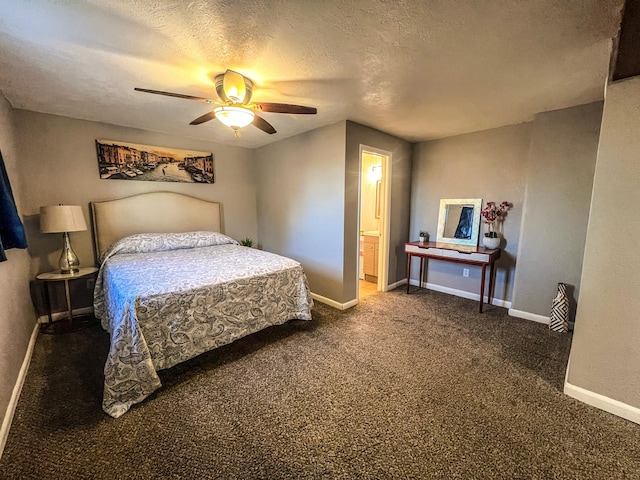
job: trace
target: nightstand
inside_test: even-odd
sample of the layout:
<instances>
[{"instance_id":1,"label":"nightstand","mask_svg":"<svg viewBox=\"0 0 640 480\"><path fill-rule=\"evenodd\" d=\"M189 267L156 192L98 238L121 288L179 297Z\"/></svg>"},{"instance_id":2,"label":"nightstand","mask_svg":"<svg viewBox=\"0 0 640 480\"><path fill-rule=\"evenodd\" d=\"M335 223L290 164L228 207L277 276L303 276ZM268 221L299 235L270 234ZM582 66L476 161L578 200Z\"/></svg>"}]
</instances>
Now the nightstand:
<instances>
[{"instance_id":1,"label":"nightstand","mask_svg":"<svg viewBox=\"0 0 640 480\"><path fill-rule=\"evenodd\" d=\"M45 282L45 296L49 322L41 326L41 332L49 334L53 334L70 332L90 325L96 322L95 318L91 315L80 315L76 317L76 323L73 317L69 282L78 279L84 278L97 272L99 268L93 267L85 267L74 273L63 274L58 271L43 273L37 275L37 279ZM66 319L53 322L52 318L50 292L49 284L53 282L60 282L64 282L65 292L65 297L67 308L67 317Z\"/></svg>"}]
</instances>

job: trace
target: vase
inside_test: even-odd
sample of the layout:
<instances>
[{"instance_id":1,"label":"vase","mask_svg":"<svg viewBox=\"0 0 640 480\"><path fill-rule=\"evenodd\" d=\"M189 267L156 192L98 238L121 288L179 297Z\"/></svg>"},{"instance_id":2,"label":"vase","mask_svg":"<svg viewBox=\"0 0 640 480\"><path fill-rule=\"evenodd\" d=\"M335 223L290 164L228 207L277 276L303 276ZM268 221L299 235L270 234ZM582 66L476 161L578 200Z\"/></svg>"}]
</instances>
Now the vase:
<instances>
[{"instance_id":1,"label":"vase","mask_svg":"<svg viewBox=\"0 0 640 480\"><path fill-rule=\"evenodd\" d=\"M483 245L485 248L492 249L497 249L499 246L501 241L500 237L488 237L484 236L483 239Z\"/></svg>"},{"instance_id":2,"label":"vase","mask_svg":"<svg viewBox=\"0 0 640 480\"><path fill-rule=\"evenodd\" d=\"M552 304L549 327L553 331L564 333L568 333L569 307L569 299L567 293L567 286L563 283L558 283L557 296L552 300Z\"/></svg>"},{"instance_id":3,"label":"vase","mask_svg":"<svg viewBox=\"0 0 640 480\"><path fill-rule=\"evenodd\" d=\"M422 244L426 243L427 241L427 237L423 236L420 236L419 238L419 242Z\"/></svg>"}]
</instances>

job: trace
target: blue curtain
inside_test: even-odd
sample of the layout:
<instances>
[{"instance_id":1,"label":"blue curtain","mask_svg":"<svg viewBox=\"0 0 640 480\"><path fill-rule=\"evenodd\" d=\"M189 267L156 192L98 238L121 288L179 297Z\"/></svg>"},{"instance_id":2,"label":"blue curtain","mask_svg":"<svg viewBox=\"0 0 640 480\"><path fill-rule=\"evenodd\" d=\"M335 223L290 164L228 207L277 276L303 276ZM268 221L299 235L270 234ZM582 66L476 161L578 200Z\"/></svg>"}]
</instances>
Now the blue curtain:
<instances>
[{"instance_id":1,"label":"blue curtain","mask_svg":"<svg viewBox=\"0 0 640 480\"><path fill-rule=\"evenodd\" d=\"M1 152L0 153L0 262L8 260L5 254L5 249L18 248L27 248L27 243L24 228L17 211L11 187Z\"/></svg>"}]
</instances>

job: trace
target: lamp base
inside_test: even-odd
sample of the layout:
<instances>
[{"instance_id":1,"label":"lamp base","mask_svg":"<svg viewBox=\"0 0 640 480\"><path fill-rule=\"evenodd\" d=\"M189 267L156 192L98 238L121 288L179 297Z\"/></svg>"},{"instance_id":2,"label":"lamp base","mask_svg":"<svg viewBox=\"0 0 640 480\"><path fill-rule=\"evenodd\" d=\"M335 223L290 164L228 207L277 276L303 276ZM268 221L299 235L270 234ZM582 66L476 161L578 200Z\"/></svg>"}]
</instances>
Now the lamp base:
<instances>
[{"instance_id":1,"label":"lamp base","mask_svg":"<svg viewBox=\"0 0 640 480\"><path fill-rule=\"evenodd\" d=\"M79 268L75 267L71 267L73 268L65 269L61 269L60 272L62 274L74 274L79 272Z\"/></svg>"},{"instance_id":2,"label":"lamp base","mask_svg":"<svg viewBox=\"0 0 640 480\"><path fill-rule=\"evenodd\" d=\"M66 274L75 273L79 272L79 261L77 256L71 247L70 240L68 232L63 232L63 247L59 261L58 265L62 274Z\"/></svg>"}]
</instances>

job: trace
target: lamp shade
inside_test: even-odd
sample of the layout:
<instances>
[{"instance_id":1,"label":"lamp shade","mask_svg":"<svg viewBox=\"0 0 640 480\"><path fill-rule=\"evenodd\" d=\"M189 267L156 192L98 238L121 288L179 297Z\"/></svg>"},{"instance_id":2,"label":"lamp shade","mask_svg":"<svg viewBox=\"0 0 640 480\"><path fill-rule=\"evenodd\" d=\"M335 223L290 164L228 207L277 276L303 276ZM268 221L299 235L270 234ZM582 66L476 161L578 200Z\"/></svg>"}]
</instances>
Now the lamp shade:
<instances>
[{"instance_id":1,"label":"lamp shade","mask_svg":"<svg viewBox=\"0 0 640 480\"><path fill-rule=\"evenodd\" d=\"M40 208L40 230L44 233L57 233L81 231L88 230L81 207L72 205L57 205L55 206L44 206Z\"/></svg>"},{"instance_id":2,"label":"lamp shade","mask_svg":"<svg viewBox=\"0 0 640 480\"><path fill-rule=\"evenodd\" d=\"M221 106L214 109L214 113L217 119L221 121L225 125L235 129L242 128L253 122L255 116L254 112L245 108L230 106Z\"/></svg>"}]
</instances>

